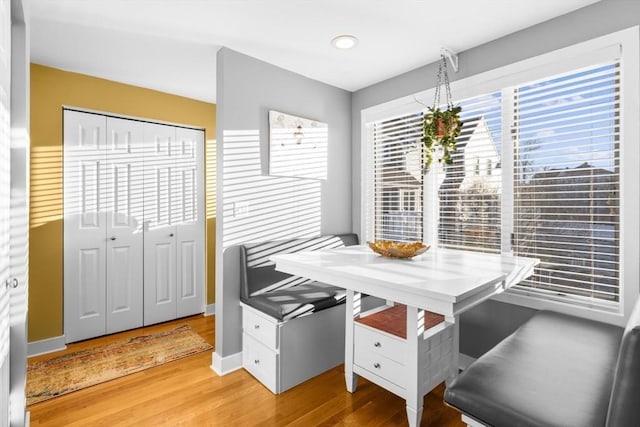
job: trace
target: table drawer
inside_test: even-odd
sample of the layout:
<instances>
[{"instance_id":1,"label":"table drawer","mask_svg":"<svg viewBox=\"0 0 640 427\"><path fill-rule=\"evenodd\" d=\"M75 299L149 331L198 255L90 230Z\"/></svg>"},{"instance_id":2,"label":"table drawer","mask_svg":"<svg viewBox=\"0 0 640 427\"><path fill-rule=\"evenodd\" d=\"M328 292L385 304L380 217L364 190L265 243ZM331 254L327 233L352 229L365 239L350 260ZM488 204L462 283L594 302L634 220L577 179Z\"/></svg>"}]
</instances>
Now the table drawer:
<instances>
[{"instance_id":1,"label":"table drawer","mask_svg":"<svg viewBox=\"0 0 640 427\"><path fill-rule=\"evenodd\" d=\"M380 355L401 364L406 363L406 350L407 346L406 341L400 338L396 338L381 332L376 332L376 330L355 323L354 326L354 350L357 354L358 350L363 352Z\"/></svg>"},{"instance_id":2,"label":"table drawer","mask_svg":"<svg viewBox=\"0 0 640 427\"><path fill-rule=\"evenodd\" d=\"M402 388L406 388L406 380L407 370L405 366L395 361L375 353L368 352L361 349L356 349L354 356L354 364L381 378L382 378Z\"/></svg>"},{"instance_id":3,"label":"table drawer","mask_svg":"<svg viewBox=\"0 0 640 427\"><path fill-rule=\"evenodd\" d=\"M243 313L242 317L243 327L243 331L261 342L268 347L275 350L278 348L278 326L275 319L270 319L265 316L259 314L247 307L243 307Z\"/></svg>"},{"instance_id":4,"label":"table drawer","mask_svg":"<svg viewBox=\"0 0 640 427\"><path fill-rule=\"evenodd\" d=\"M242 355L243 361L243 367L274 393L278 393L277 387L278 369L278 354L273 350L265 346L247 334L243 332L243 351Z\"/></svg>"}]
</instances>

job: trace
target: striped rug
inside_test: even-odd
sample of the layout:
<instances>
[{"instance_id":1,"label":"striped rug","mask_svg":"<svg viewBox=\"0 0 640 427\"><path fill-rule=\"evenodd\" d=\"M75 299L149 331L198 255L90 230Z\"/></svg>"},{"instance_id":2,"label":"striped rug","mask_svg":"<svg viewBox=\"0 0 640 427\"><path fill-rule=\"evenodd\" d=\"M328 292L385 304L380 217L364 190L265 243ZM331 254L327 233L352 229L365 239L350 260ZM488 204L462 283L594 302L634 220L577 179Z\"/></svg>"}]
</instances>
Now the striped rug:
<instances>
[{"instance_id":1,"label":"striped rug","mask_svg":"<svg viewBox=\"0 0 640 427\"><path fill-rule=\"evenodd\" d=\"M210 345L186 324L172 330L134 337L110 344L74 352L27 364L27 405L39 402L146 369L212 349Z\"/></svg>"}]
</instances>

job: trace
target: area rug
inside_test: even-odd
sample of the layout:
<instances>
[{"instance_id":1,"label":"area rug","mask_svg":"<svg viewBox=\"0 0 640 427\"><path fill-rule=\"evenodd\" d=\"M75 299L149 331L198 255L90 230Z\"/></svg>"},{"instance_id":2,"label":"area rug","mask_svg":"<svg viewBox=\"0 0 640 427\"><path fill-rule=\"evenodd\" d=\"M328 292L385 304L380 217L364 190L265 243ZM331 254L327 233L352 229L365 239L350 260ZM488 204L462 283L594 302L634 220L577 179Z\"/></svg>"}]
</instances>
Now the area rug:
<instances>
[{"instance_id":1,"label":"area rug","mask_svg":"<svg viewBox=\"0 0 640 427\"><path fill-rule=\"evenodd\" d=\"M110 344L75 352L28 364L27 373L27 405L32 404L75 391L84 388L189 356L213 348L188 326L184 325L173 330L135 337Z\"/></svg>"}]
</instances>

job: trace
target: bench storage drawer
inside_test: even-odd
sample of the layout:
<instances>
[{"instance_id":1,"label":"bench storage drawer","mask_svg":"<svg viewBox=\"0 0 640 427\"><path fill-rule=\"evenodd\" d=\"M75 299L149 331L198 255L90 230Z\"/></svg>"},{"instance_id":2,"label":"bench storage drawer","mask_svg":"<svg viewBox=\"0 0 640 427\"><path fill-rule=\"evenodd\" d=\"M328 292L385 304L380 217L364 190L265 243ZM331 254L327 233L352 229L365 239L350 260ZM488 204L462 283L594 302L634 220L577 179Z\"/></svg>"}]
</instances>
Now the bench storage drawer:
<instances>
[{"instance_id":1,"label":"bench storage drawer","mask_svg":"<svg viewBox=\"0 0 640 427\"><path fill-rule=\"evenodd\" d=\"M243 310L242 322L243 324L243 332L251 336L265 345L270 348L276 350L278 349L278 326L275 319L271 319L255 310Z\"/></svg>"},{"instance_id":2,"label":"bench storage drawer","mask_svg":"<svg viewBox=\"0 0 640 427\"><path fill-rule=\"evenodd\" d=\"M247 333L243 333L243 367L274 393L277 393L278 387L277 381L278 375L278 355L274 350L267 347L255 339Z\"/></svg>"}]
</instances>

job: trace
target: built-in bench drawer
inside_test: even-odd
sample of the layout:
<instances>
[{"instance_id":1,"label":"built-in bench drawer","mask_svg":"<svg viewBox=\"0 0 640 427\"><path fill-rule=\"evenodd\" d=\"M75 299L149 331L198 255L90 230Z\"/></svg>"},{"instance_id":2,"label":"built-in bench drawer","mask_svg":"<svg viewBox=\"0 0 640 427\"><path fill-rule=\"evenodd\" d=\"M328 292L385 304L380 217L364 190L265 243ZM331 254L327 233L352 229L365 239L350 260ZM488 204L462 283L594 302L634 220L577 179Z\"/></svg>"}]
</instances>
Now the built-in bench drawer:
<instances>
[{"instance_id":1,"label":"built-in bench drawer","mask_svg":"<svg viewBox=\"0 0 640 427\"><path fill-rule=\"evenodd\" d=\"M278 372L278 354L273 350L265 346L248 334L243 332L243 367L274 393L278 392L277 378L279 377Z\"/></svg>"},{"instance_id":2,"label":"built-in bench drawer","mask_svg":"<svg viewBox=\"0 0 640 427\"><path fill-rule=\"evenodd\" d=\"M242 318L243 326L243 332L253 337L268 347L274 350L278 349L278 327L276 321L260 314L251 308L244 306Z\"/></svg>"}]
</instances>

